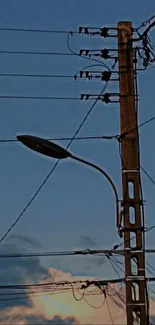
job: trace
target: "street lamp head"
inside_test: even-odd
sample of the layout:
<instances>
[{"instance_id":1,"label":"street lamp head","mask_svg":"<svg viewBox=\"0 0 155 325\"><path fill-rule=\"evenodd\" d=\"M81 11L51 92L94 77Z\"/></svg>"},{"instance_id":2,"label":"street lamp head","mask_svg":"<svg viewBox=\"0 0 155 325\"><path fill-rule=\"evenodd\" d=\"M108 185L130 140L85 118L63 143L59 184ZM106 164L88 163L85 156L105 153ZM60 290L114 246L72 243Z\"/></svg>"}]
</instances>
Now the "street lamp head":
<instances>
[{"instance_id":1,"label":"street lamp head","mask_svg":"<svg viewBox=\"0 0 155 325\"><path fill-rule=\"evenodd\" d=\"M58 145L45 139L34 136L28 135L18 135L17 137L18 141L19 141L30 149L37 152L52 158L60 159L64 159L70 157L71 157L71 153L70 153L65 149Z\"/></svg>"}]
</instances>

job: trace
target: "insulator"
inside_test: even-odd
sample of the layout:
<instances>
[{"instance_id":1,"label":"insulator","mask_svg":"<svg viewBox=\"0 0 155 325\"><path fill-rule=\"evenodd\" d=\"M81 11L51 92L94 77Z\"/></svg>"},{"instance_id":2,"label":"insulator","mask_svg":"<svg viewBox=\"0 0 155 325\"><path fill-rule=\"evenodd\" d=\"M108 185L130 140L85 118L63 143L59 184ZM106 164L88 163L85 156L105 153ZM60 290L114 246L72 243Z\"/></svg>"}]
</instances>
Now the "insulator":
<instances>
[{"instance_id":1,"label":"insulator","mask_svg":"<svg viewBox=\"0 0 155 325\"><path fill-rule=\"evenodd\" d=\"M79 33L81 33L83 28L84 27L79 27Z\"/></svg>"},{"instance_id":2,"label":"insulator","mask_svg":"<svg viewBox=\"0 0 155 325\"><path fill-rule=\"evenodd\" d=\"M89 52L89 50L80 49L79 54L81 57L83 55L88 56ZM85 52L85 54L82 53Z\"/></svg>"},{"instance_id":3,"label":"insulator","mask_svg":"<svg viewBox=\"0 0 155 325\"><path fill-rule=\"evenodd\" d=\"M104 71L102 74L101 80L104 81L102 80L106 81L109 81L111 76L111 71Z\"/></svg>"},{"instance_id":4,"label":"insulator","mask_svg":"<svg viewBox=\"0 0 155 325\"><path fill-rule=\"evenodd\" d=\"M79 99L84 100L82 99L88 100L90 96L89 94L81 94L81 98Z\"/></svg>"},{"instance_id":5,"label":"insulator","mask_svg":"<svg viewBox=\"0 0 155 325\"><path fill-rule=\"evenodd\" d=\"M109 28L103 27L105 28L100 29L100 35L105 38L109 36L109 32L108 34Z\"/></svg>"},{"instance_id":6,"label":"insulator","mask_svg":"<svg viewBox=\"0 0 155 325\"><path fill-rule=\"evenodd\" d=\"M102 99L107 105L110 101L110 94L109 93L105 93L103 96L103 99Z\"/></svg>"},{"instance_id":7,"label":"insulator","mask_svg":"<svg viewBox=\"0 0 155 325\"><path fill-rule=\"evenodd\" d=\"M85 34L89 35L89 33L88 28L84 28L85 32Z\"/></svg>"},{"instance_id":8,"label":"insulator","mask_svg":"<svg viewBox=\"0 0 155 325\"><path fill-rule=\"evenodd\" d=\"M101 57L105 59L108 59L109 57L109 50L105 48L105 50L104 48L101 52Z\"/></svg>"},{"instance_id":9,"label":"insulator","mask_svg":"<svg viewBox=\"0 0 155 325\"><path fill-rule=\"evenodd\" d=\"M143 61L143 65L146 69L148 66L148 62L147 58L144 58Z\"/></svg>"}]
</instances>

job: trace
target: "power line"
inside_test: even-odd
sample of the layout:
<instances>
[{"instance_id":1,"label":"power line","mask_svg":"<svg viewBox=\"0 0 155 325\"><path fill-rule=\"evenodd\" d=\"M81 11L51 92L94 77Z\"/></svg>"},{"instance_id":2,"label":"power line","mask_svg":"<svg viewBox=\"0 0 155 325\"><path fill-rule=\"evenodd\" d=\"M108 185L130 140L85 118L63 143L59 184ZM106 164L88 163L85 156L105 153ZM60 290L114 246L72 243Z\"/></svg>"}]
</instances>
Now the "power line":
<instances>
[{"instance_id":1,"label":"power line","mask_svg":"<svg viewBox=\"0 0 155 325\"><path fill-rule=\"evenodd\" d=\"M106 298L106 302L109 314L111 322L112 325L114 325L114 323L111 311L109 304L107 299Z\"/></svg>"},{"instance_id":2,"label":"power line","mask_svg":"<svg viewBox=\"0 0 155 325\"><path fill-rule=\"evenodd\" d=\"M118 135L118 140L122 141L121 140L121 139L130 133L131 133L136 130L149 123L155 120L155 116L154 116L150 118L138 125L138 127L130 129L129 131L126 131L119 136Z\"/></svg>"},{"instance_id":3,"label":"power line","mask_svg":"<svg viewBox=\"0 0 155 325\"><path fill-rule=\"evenodd\" d=\"M19 293L9 294L10 296L10 298L0 298L0 302L7 301L17 300L30 299L31 296L35 297L46 296L50 296L56 294L62 294L68 292L70 292L72 289L71 288L66 290L64 289L63 289L59 291L52 292L48 290L49 291L44 291L46 290L39 292L28 292L27 295L24 291L24 293Z\"/></svg>"},{"instance_id":4,"label":"power line","mask_svg":"<svg viewBox=\"0 0 155 325\"><path fill-rule=\"evenodd\" d=\"M59 96L61 97L47 96L31 96L9 95L0 95L0 99L19 99L34 100L82 100L78 97L63 97ZM93 98L89 98L92 99L93 101Z\"/></svg>"},{"instance_id":5,"label":"power line","mask_svg":"<svg viewBox=\"0 0 155 325\"><path fill-rule=\"evenodd\" d=\"M72 53L62 52L43 52L39 51L41 52L35 51L20 51L4 50L0 50L0 54L4 54L19 55L41 55L56 56L73 56L73 54Z\"/></svg>"},{"instance_id":6,"label":"power line","mask_svg":"<svg viewBox=\"0 0 155 325\"><path fill-rule=\"evenodd\" d=\"M147 173L146 169L143 169L145 168L141 166L143 165L140 166L145 175L149 178L151 182L155 185L155 182L148 172Z\"/></svg>"},{"instance_id":7,"label":"power line","mask_svg":"<svg viewBox=\"0 0 155 325\"><path fill-rule=\"evenodd\" d=\"M34 252L14 253L10 253L12 254L6 253L0 253L0 259L15 258L24 258L43 257L63 256L81 256L90 255L103 256L101 257L106 256L111 265L115 271L118 277L119 277L119 275L113 264L117 262L117 263L123 265L121 264L123 263L116 259L117 258L112 255L119 255L123 256L130 253L134 253L137 251L134 249L129 251L110 249L112 250L106 249L93 250L91 249L85 249L81 250L77 250L59 251L54 251L38 252ZM146 249L144 253L153 254L155 253L155 249ZM123 271L120 267L118 268L122 271Z\"/></svg>"},{"instance_id":8,"label":"power line","mask_svg":"<svg viewBox=\"0 0 155 325\"><path fill-rule=\"evenodd\" d=\"M144 232L148 232L154 229L155 228L155 224L153 225L148 228L144 230ZM123 243L122 243L118 245L113 246L116 248L114 249L117 249L125 244ZM133 238L132 236L130 240L132 240L136 238L134 235ZM128 240L127 240L126 243L130 241ZM146 251L146 250L145 249L145 251Z\"/></svg>"},{"instance_id":9,"label":"power line","mask_svg":"<svg viewBox=\"0 0 155 325\"><path fill-rule=\"evenodd\" d=\"M65 285L69 285L67 286L74 285L84 285L85 283L85 288L87 288L93 285L93 286L100 285L104 285L110 283L118 283L125 282L125 279L123 278L119 279L111 279L93 280L91 281L86 279L86 280L68 281L61 281L38 283L20 284L4 285L0 285L0 290L4 290L4 289L8 290L12 289L14 290L18 290L34 288L45 288L49 287L50 288L54 287L55 288L59 286L61 287ZM154 278L153 279L154 281ZM84 287L83 288L84 290Z\"/></svg>"},{"instance_id":10,"label":"power line","mask_svg":"<svg viewBox=\"0 0 155 325\"><path fill-rule=\"evenodd\" d=\"M57 166L60 160L57 160L53 167L44 179L43 181L35 193L34 193L29 201L16 219L1 238L0 241L1 244L3 241L10 232L15 226L22 217L32 203L38 195L50 177L53 173ZM98 100L96 99L93 104L88 111L84 117L82 121L71 139L68 144L66 148L67 149L68 149L74 140L91 113ZM108 82L107 82L102 89L101 94L105 91L108 84Z\"/></svg>"},{"instance_id":11,"label":"power line","mask_svg":"<svg viewBox=\"0 0 155 325\"><path fill-rule=\"evenodd\" d=\"M149 123L155 120L155 116L154 116L150 118L140 124L139 124L137 128L134 128L121 134L121 135L117 137L117 139L119 142L119 148L120 148L120 143L122 139L123 138L128 134L134 131L135 130L136 130ZM140 166L143 171L154 185L155 185L155 183L151 176L148 173L142 166ZM150 231L155 228L155 225L154 225L152 226L151 226L147 229L144 230L144 232L146 232ZM123 243L122 243L118 245L113 246L117 249L125 244ZM122 160L122 158L121 154L120 149L119 149L119 152L121 160ZM134 235L131 239L131 240L136 238ZM127 240L126 243L130 241L128 240Z\"/></svg>"},{"instance_id":12,"label":"power line","mask_svg":"<svg viewBox=\"0 0 155 325\"><path fill-rule=\"evenodd\" d=\"M71 31L59 30L43 29L35 29L19 28L10 28L0 27L0 31L6 31L19 32L23 32L38 33L42 33L57 34L67 34L71 33L75 34L79 34L79 32L75 31ZM82 34L84 33L82 32L81 32Z\"/></svg>"},{"instance_id":13,"label":"power line","mask_svg":"<svg viewBox=\"0 0 155 325\"><path fill-rule=\"evenodd\" d=\"M77 75L79 74L78 73L86 72L91 73L95 73L98 75L92 75L91 81L92 79L97 80L101 79L103 82L102 77L102 71L91 71L91 72L86 70L87 66L86 68L79 71L75 75L71 75L47 74L34 74L16 73L0 73L0 77L7 77L24 78L49 78L47 79L54 78L58 78L71 79L71 78L75 80L80 79L82 79L82 77ZM89 76L85 76L85 80L89 80Z\"/></svg>"},{"instance_id":14,"label":"power line","mask_svg":"<svg viewBox=\"0 0 155 325\"><path fill-rule=\"evenodd\" d=\"M60 160L57 160L53 167L44 179L43 181L37 190L33 195L19 215L13 223L4 234L1 238L0 241L1 244L3 241L10 232L15 226L22 217L32 203L38 195L50 177L53 173L59 163ZM98 98L96 98L96 99L84 117L82 121L74 134L72 138L69 142L66 148L67 149L69 148L72 143L83 126L87 120L97 102L98 102ZM74 53L70 47L69 42L69 35L71 34L68 34L67 39L67 45L70 52L75 55L79 55L75 53ZM105 84L100 93L101 94L103 94L105 91L108 85L109 79ZM103 66L105 66L105 64L99 61L94 59L90 59L92 61L98 62ZM113 71L117 62L116 59L113 65L112 64L112 69ZM89 58L86 57L86 59L89 59Z\"/></svg>"},{"instance_id":15,"label":"power line","mask_svg":"<svg viewBox=\"0 0 155 325\"><path fill-rule=\"evenodd\" d=\"M99 60L94 58L89 58L91 57L82 54L82 55L79 54L74 51L71 47L69 41L70 36L72 36L72 35L70 32L67 36L67 47L71 54L82 58L87 60L96 62L100 64L105 67L106 67L107 71L108 69L110 73L110 68L103 62ZM112 67L112 69L113 71L115 66L117 62L115 59L115 62Z\"/></svg>"},{"instance_id":16,"label":"power line","mask_svg":"<svg viewBox=\"0 0 155 325\"><path fill-rule=\"evenodd\" d=\"M66 75L50 74L33 74L17 73L0 73L0 77L23 77L34 78L32 77L37 78L74 78L74 76L72 75Z\"/></svg>"},{"instance_id":17,"label":"power line","mask_svg":"<svg viewBox=\"0 0 155 325\"><path fill-rule=\"evenodd\" d=\"M111 140L116 138L116 136L114 135L108 136L104 135L102 136L88 136L76 137L75 140L99 140L97 139ZM53 141L65 141L73 139L70 137L57 137L55 138L46 138L46 140ZM16 143L20 141L17 139L0 139L0 143Z\"/></svg>"},{"instance_id":18,"label":"power line","mask_svg":"<svg viewBox=\"0 0 155 325\"><path fill-rule=\"evenodd\" d=\"M115 139L119 140L123 135L119 135L115 134L117 135L113 135L107 136L109 135L93 136L85 136L77 137L73 140L96 140L101 139L110 140ZM46 138L47 140L52 141L67 141L72 139L72 137L54 137L52 138ZM17 143L19 140L15 138L16 139L0 139L0 143ZM152 117L141 124L137 127L139 128L154 120L155 120L155 117ZM141 166L141 168L143 171L154 184L155 186L155 182L144 168L144 167ZM126 132L130 133L132 131L130 130Z\"/></svg>"},{"instance_id":19,"label":"power line","mask_svg":"<svg viewBox=\"0 0 155 325\"><path fill-rule=\"evenodd\" d=\"M4 234L0 240L0 243L3 243L2 242L14 227L18 222L24 214L35 199L38 195L54 171L57 166L59 162L59 160L58 160L53 167L41 184L38 189L31 198L27 204L21 212L15 221L8 229L5 234ZM68 148L76 138L77 135L80 130L85 123L92 111L97 102L97 98L94 103L88 111L87 114L86 114L74 135L70 140L70 141L67 147ZM138 126L139 128L152 121L155 120L155 116L151 118L142 123ZM101 95L105 91L108 85L108 81L104 86L101 92ZM115 68L116 62L115 63L113 66L113 70ZM131 132L131 129L130 131L127 132ZM120 247L122 245L121 243Z\"/></svg>"}]
</instances>

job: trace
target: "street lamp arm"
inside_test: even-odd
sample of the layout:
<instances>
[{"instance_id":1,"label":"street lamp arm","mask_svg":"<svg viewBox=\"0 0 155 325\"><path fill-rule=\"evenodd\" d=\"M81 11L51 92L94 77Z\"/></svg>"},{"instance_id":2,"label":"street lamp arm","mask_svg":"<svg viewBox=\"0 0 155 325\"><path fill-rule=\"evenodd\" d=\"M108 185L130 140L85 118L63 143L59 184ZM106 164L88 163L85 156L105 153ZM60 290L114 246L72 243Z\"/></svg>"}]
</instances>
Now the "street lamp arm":
<instances>
[{"instance_id":1,"label":"street lamp arm","mask_svg":"<svg viewBox=\"0 0 155 325\"><path fill-rule=\"evenodd\" d=\"M92 163L88 161L78 157L71 154L71 158L82 163L95 169L101 173L108 181L110 184L113 190L115 196L116 206L116 222L118 228L119 222L119 200L117 191L115 186L113 182L107 173L101 168L99 166Z\"/></svg>"},{"instance_id":2,"label":"street lamp arm","mask_svg":"<svg viewBox=\"0 0 155 325\"><path fill-rule=\"evenodd\" d=\"M119 203L118 194L115 186L113 182L107 173L102 169L98 166L88 161L83 159L76 156L75 156L66 149L65 149L58 145L45 139L34 136L28 135L18 135L17 138L18 140L30 149L52 158L60 159L71 158L95 169L98 171L107 179L111 186L115 195L116 203L116 225L119 229L120 225L119 218L120 220L119 211Z\"/></svg>"}]
</instances>

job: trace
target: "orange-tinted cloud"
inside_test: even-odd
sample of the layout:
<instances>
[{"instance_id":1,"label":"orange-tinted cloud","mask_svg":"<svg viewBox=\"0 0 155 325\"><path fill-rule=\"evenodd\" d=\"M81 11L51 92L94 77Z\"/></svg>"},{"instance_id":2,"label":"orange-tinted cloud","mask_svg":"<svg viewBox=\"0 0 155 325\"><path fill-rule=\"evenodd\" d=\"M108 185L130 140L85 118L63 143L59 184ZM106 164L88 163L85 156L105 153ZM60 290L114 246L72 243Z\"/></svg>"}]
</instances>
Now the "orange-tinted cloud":
<instances>
[{"instance_id":1,"label":"orange-tinted cloud","mask_svg":"<svg viewBox=\"0 0 155 325\"><path fill-rule=\"evenodd\" d=\"M30 317L43 319L48 321L54 319L55 316L62 320L66 321L66 319L73 319L72 323L89 324L111 324L111 315L115 323L120 324L125 324L125 314L108 296L106 300L103 294L90 295L86 296L80 301L76 301L71 290L68 292L60 292L49 295L48 293L42 294L35 296L29 295L29 299L31 303L31 307L25 306L18 306L7 308L0 312L0 317L4 316L3 317L3 325L7 321L11 323L17 323L22 325L29 324L26 320ZM51 281L82 281L87 278L73 276L64 272L60 270L49 268L49 274L51 274ZM81 292L80 294L76 288L74 292L76 298L80 298ZM93 280L93 278L89 278L88 280ZM49 277L47 281L49 282ZM91 291L89 289L88 293ZM97 308L101 306L101 308Z\"/></svg>"}]
</instances>

